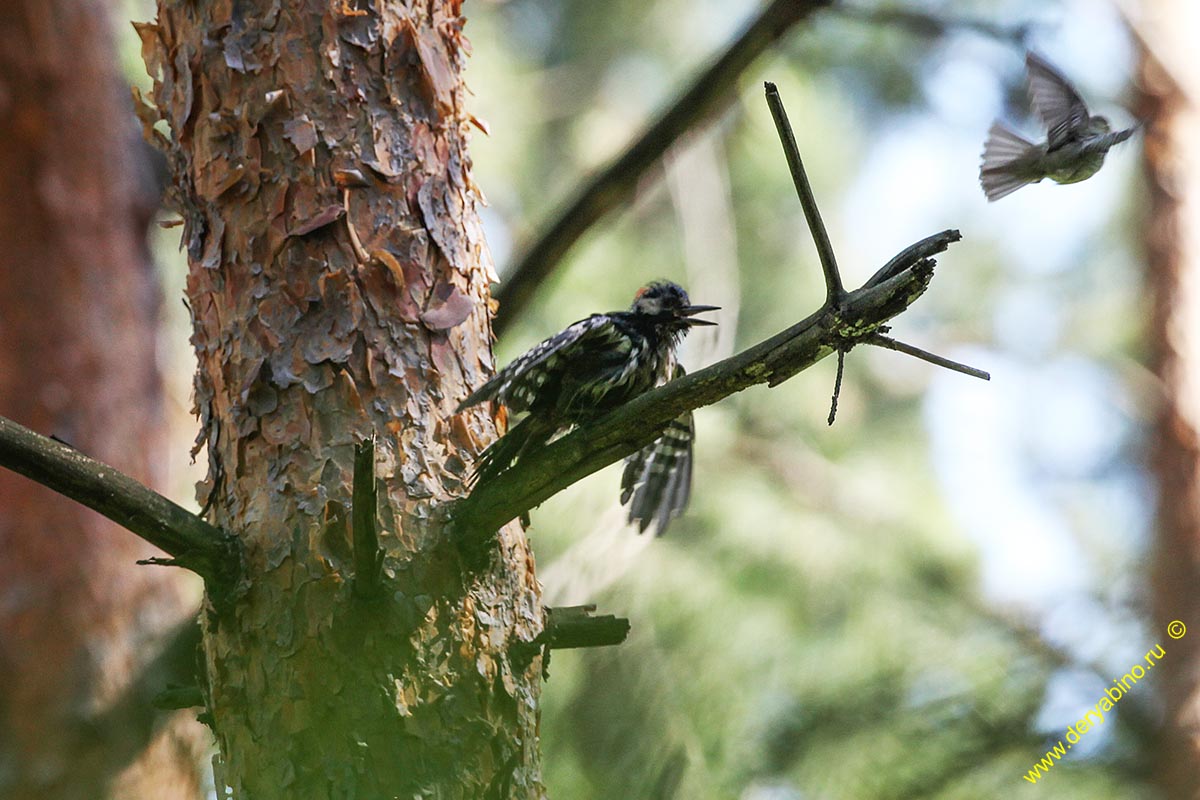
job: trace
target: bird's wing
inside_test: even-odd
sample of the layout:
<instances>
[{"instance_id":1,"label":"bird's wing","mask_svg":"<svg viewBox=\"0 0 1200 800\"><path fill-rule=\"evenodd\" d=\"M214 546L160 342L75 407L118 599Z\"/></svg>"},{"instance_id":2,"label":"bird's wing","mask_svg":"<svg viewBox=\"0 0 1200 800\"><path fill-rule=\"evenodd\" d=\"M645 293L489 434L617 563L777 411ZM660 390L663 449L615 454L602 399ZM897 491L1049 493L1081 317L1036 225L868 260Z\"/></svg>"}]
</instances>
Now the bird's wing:
<instances>
[{"instance_id":1,"label":"bird's wing","mask_svg":"<svg viewBox=\"0 0 1200 800\"><path fill-rule=\"evenodd\" d=\"M583 358L587 352L610 347L615 334L605 315L597 314L575 323L554 336L543 341L510 363L460 403L458 411L487 400L497 399L513 412L527 411L533 404L542 387L548 383L554 384L566 365L565 359Z\"/></svg>"},{"instance_id":2,"label":"bird's wing","mask_svg":"<svg viewBox=\"0 0 1200 800\"><path fill-rule=\"evenodd\" d=\"M1026 55L1027 87L1032 105L1048 131L1048 147L1053 149L1070 140L1085 126L1089 118L1089 111L1084 101L1066 78L1045 60L1032 52Z\"/></svg>"}]
</instances>

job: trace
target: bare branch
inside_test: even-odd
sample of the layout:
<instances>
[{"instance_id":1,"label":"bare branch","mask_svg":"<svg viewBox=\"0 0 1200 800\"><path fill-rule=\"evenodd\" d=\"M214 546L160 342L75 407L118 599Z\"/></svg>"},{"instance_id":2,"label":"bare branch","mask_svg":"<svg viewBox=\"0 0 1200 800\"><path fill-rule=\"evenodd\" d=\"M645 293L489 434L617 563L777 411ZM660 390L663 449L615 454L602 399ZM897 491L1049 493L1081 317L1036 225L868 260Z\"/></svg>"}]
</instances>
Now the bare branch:
<instances>
[{"instance_id":1,"label":"bare branch","mask_svg":"<svg viewBox=\"0 0 1200 800\"><path fill-rule=\"evenodd\" d=\"M827 425L832 426L835 422L844 374L844 367L846 350L839 348L837 351L837 369L834 387L831 399L830 411L827 420Z\"/></svg>"},{"instance_id":2,"label":"bare branch","mask_svg":"<svg viewBox=\"0 0 1200 800\"><path fill-rule=\"evenodd\" d=\"M590 605L546 608L546 622L542 633L530 642L515 641L509 648L510 656L518 667L524 669L538 653L542 655L542 672L545 679L549 678L551 650L619 645L626 640L630 627L629 619L609 615L593 616L596 606Z\"/></svg>"},{"instance_id":3,"label":"bare branch","mask_svg":"<svg viewBox=\"0 0 1200 800\"><path fill-rule=\"evenodd\" d=\"M874 286L884 282L919 263L923 259L930 258L946 250L948 245L959 240L961 236L957 230L950 229L927 237L906 248L873 274L864 286Z\"/></svg>"},{"instance_id":4,"label":"bare branch","mask_svg":"<svg viewBox=\"0 0 1200 800\"><path fill-rule=\"evenodd\" d=\"M989 381L991 377L989 373L945 358L908 344L893 339L880 333L877 333L864 339L866 343L886 348L912 356L938 366L984 380Z\"/></svg>"},{"instance_id":5,"label":"bare branch","mask_svg":"<svg viewBox=\"0 0 1200 800\"><path fill-rule=\"evenodd\" d=\"M604 215L627 202L643 176L683 133L709 117L730 95L738 78L757 58L796 24L817 10L830 5L831 0L772 0L742 34L693 81L624 152L598 171L539 233L508 270L495 294L500 306L493 321L493 330L499 335L525 309L538 289L572 246Z\"/></svg>"},{"instance_id":6,"label":"bare branch","mask_svg":"<svg viewBox=\"0 0 1200 800\"><path fill-rule=\"evenodd\" d=\"M954 31L966 31L1007 43L1024 50L1034 26L1028 23L1009 27L978 18L926 13L910 9L894 8L864 7L846 3L836 3L831 6L832 11L845 18L873 25L893 26L918 36L929 38L938 38Z\"/></svg>"},{"instance_id":7,"label":"bare branch","mask_svg":"<svg viewBox=\"0 0 1200 800\"><path fill-rule=\"evenodd\" d=\"M804 213L816 246L826 285L826 304L835 308L844 296L845 291L831 243L803 165L793 132L776 85L766 81L765 86L766 97ZM835 412L831 410L830 425ZM833 408L836 408L836 394Z\"/></svg>"},{"instance_id":8,"label":"bare branch","mask_svg":"<svg viewBox=\"0 0 1200 800\"><path fill-rule=\"evenodd\" d=\"M627 637L630 627L629 619L608 615L592 616L596 609L594 604L579 606L557 607L547 608L547 625L540 638L550 649L567 649L616 645L622 643Z\"/></svg>"},{"instance_id":9,"label":"bare branch","mask_svg":"<svg viewBox=\"0 0 1200 800\"><path fill-rule=\"evenodd\" d=\"M240 545L236 539L112 467L95 460L67 445L40 435L8 419L0 417L0 465L19 473L100 513L171 555L173 560L158 560L154 562L184 567L202 576L210 588L232 586L240 572Z\"/></svg>"}]
</instances>

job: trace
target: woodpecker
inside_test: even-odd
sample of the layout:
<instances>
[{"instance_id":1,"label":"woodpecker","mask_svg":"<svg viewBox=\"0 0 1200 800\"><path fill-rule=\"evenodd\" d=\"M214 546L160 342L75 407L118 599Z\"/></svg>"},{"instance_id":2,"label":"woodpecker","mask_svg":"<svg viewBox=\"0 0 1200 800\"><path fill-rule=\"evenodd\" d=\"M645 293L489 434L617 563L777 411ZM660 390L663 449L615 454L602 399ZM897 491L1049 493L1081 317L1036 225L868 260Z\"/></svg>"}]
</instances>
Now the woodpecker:
<instances>
[{"instance_id":1,"label":"woodpecker","mask_svg":"<svg viewBox=\"0 0 1200 800\"><path fill-rule=\"evenodd\" d=\"M1138 126L1114 132L1106 117L1091 115L1085 103L1076 90L1054 67L1031 51L1026 57L1027 89L1034 109L1048 131L1047 141L1039 144L1029 142L997 121L993 123L984 147L980 172L980 183L989 202L999 199L1030 183L1036 183L1047 177L1060 184L1075 183L1089 178L1101 168L1108 150L1131 136Z\"/></svg>"},{"instance_id":2,"label":"woodpecker","mask_svg":"<svg viewBox=\"0 0 1200 800\"><path fill-rule=\"evenodd\" d=\"M529 413L482 453L475 467L476 476L488 480L512 466L520 457L570 429L592 420L683 373L676 360L676 348L691 327L717 323L695 318L698 313L717 310L716 306L692 305L685 290L670 281L656 281L639 289L629 310L595 314L573 324L518 357L460 403L458 412L484 401L497 400L513 413ZM659 536L685 506L690 492L693 429L690 411L670 423L659 438L627 459L622 479L621 504L630 503L629 520L644 531L653 523Z\"/></svg>"}]
</instances>

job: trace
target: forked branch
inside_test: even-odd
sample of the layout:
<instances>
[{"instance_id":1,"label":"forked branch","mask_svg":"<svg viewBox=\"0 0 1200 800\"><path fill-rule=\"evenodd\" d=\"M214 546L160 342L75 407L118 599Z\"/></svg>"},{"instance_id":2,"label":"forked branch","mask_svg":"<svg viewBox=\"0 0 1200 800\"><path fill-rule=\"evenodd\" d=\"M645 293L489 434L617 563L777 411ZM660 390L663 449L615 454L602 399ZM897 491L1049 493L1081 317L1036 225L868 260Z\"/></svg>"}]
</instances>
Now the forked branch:
<instances>
[{"instance_id":1,"label":"forked branch","mask_svg":"<svg viewBox=\"0 0 1200 800\"><path fill-rule=\"evenodd\" d=\"M837 311L825 306L791 327L734 356L670 382L606 414L603 418L521 458L515 465L491 481L481 482L469 497L457 502L451 510L455 530L467 542L476 542L491 535L496 529L586 476L621 459L655 440L668 422L686 412L708 405L757 384L777 385L837 350L870 336L924 293L933 274L933 258L921 255L886 281L847 293ZM927 239L923 248L909 248L914 252L940 252L960 237L957 231L945 231Z\"/></svg>"},{"instance_id":2,"label":"forked branch","mask_svg":"<svg viewBox=\"0 0 1200 800\"><path fill-rule=\"evenodd\" d=\"M962 237L956 230L946 230L909 246L879 270L859 290L845 292L831 247L775 85L766 83L767 97L822 265L826 283L826 299L822 306L806 319L743 352L649 392L539 450L527 454L495 479L478 484L472 494L449 508L459 543L471 550L489 538L496 529L588 475L653 442L672 419L757 384L777 385L835 351L843 354L859 343L867 342L900 350L953 369L961 366L882 336L886 322L906 309L925 291L933 275L934 256ZM987 374L965 367L960 370L983 378Z\"/></svg>"}]
</instances>

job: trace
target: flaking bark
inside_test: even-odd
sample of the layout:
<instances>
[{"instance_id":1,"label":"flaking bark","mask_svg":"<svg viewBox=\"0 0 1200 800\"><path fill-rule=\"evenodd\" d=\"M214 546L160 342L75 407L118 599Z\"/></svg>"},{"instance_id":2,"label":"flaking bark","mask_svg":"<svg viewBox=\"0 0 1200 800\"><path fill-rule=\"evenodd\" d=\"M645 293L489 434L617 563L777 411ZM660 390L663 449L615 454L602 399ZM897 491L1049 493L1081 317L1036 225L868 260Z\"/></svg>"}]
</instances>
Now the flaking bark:
<instances>
[{"instance_id":1,"label":"flaking bark","mask_svg":"<svg viewBox=\"0 0 1200 800\"><path fill-rule=\"evenodd\" d=\"M483 411L455 416L455 405L490 369L487 285L494 277L476 213L478 198L468 159L460 2L437 0L428 4L160 2L156 24L139 26L155 91L141 103L144 122L172 160L190 265L187 289L199 366L195 389L203 445L209 450L213 521L243 538L246 554L245 592L229 611L206 618L207 702L222 754L217 775L240 797L539 797L542 793L536 737L541 658L513 663L508 647L536 639L544 621L530 554L519 526L503 529L492 565L466 579L458 562L432 547L444 533L436 506L464 492L464 447L476 452L496 434ZM352 595L353 555L349 531L354 445L377 434L380 544L385 551L381 602L356 602ZM165 137L150 127L161 118L170 130Z\"/></svg>"}]
</instances>

